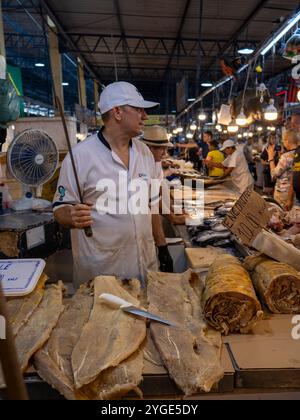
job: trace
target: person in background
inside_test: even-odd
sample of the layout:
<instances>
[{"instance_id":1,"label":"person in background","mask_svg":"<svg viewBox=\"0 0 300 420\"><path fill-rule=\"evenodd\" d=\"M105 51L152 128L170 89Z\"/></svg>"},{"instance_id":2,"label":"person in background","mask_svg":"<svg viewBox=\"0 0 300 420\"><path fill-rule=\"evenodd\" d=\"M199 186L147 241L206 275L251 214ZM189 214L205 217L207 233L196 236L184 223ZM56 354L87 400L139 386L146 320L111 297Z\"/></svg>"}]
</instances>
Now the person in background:
<instances>
[{"instance_id":1,"label":"person in background","mask_svg":"<svg viewBox=\"0 0 300 420\"><path fill-rule=\"evenodd\" d=\"M213 139L213 133L210 131L205 131L202 136L201 140L198 143L198 154L197 152L198 158L198 171L205 170L204 165L204 161L206 158L209 152L209 144Z\"/></svg>"},{"instance_id":2,"label":"person in background","mask_svg":"<svg viewBox=\"0 0 300 420\"><path fill-rule=\"evenodd\" d=\"M275 181L272 180L270 168L270 164L268 161L268 153L267 149L270 145L271 146L275 145L275 150L276 152L274 156L274 160L276 167L279 161L279 153L281 149L281 148L277 143L276 135L273 133L271 133L268 138L267 143L265 148L262 152L260 158L262 163L264 167L263 172L263 192L269 196L274 196Z\"/></svg>"},{"instance_id":3,"label":"person in background","mask_svg":"<svg viewBox=\"0 0 300 420\"><path fill-rule=\"evenodd\" d=\"M153 155L155 161L156 169L156 177L161 183L161 185L166 182L162 165L162 159L166 156L168 148L173 148L173 144L169 142L168 137L167 130L163 127L157 125L145 127L143 135L140 140L147 145L150 149ZM173 224L178 225L185 224L186 214L175 214L170 208L166 208L166 204L164 200L164 196L162 196L162 209L168 211L168 213L163 215ZM171 267L171 261L170 264Z\"/></svg>"},{"instance_id":4,"label":"person in background","mask_svg":"<svg viewBox=\"0 0 300 420\"><path fill-rule=\"evenodd\" d=\"M214 162L215 163L222 163L225 159L224 155L218 148L218 142L213 140L209 143L209 153L208 153L206 161ZM224 170L221 168L209 168L209 176L212 177L223 177L224 175Z\"/></svg>"},{"instance_id":5,"label":"person in background","mask_svg":"<svg viewBox=\"0 0 300 420\"><path fill-rule=\"evenodd\" d=\"M248 163L249 169L251 173L255 180L256 180L256 169L254 159L254 139L249 137L247 140L244 150L245 157Z\"/></svg>"},{"instance_id":6,"label":"person in background","mask_svg":"<svg viewBox=\"0 0 300 420\"><path fill-rule=\"evenodd\" d=\"M288 196L287 207L286 205L287 210L291 210L294 205L300 206L300 144L296 149L295 153L292 171L291 183L289 192ZM300 113L291 115L291 125L293 130L300 134ZM296 197L296 204L295 201L295 195Z\"/></svg>"},{"instance_id":7,"label":"person in background","mask_svg":"<svg viewBox=\"0 0 300 420\"><path fill-rule=\"evenodd\" d=\"M203 133L203 137L202 141L199 142L198 145L200 149L200 155L202 159L206 159L207 156L209 152L209 144L213 139L213 134L211 131L207 131Z\"/></svg>"},{"instance_id":8,"label":"person in background","mask_svg":"<svg viewBox=\"0 0 300 420\"><path fill-rule=\"evenodd\" d=\"M210 161L205 160L205 164L210 168L219 168L224 170L224 176L230 175L233 183L236 188L241 195L248 187L253 187L254 180L249 170L247 162L245 157L243 153L238 152L236 149L236 143L232 140L228 140L223 143L223 147L221 149L225 154L227 156L223 163L214 163Z\"/></svg>"},{"instance_id":9,"label":"person in background","mask_svg":"<svg viewBox=\"0 0 300 420\"><path fill-rule=\"evenodd\" d=\"M277 165L275 163L276 152L275 145L271 145L267 148L268 156L268 163L270 164L271 176L273 181L276 181L274 194L274 198L284 209L288 205L290 188L293 181L292 170L293 165L294 161L295 152L299 144L299 134L294 131L286 131L283 137L283 144L286 152L282 154Z\"/></svg>"}]
</instances>

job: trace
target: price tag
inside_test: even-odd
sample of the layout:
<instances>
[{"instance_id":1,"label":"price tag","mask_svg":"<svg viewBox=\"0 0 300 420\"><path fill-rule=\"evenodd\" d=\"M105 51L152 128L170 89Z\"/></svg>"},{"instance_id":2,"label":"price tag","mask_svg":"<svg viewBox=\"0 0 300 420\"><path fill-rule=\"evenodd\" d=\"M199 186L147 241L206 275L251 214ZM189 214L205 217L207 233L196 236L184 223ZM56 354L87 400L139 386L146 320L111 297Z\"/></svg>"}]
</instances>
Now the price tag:
<instances>
[{"instance_id":1,"label":"price tag","mask_svg":"<svg viewBox=\"0 0 300 420\"><path fill-rule=\"evenodd\" d=\"M40 226L26 231L27 249L29 250L45 243L45 231L44 226Z\"/></svg>"}]
</instances>

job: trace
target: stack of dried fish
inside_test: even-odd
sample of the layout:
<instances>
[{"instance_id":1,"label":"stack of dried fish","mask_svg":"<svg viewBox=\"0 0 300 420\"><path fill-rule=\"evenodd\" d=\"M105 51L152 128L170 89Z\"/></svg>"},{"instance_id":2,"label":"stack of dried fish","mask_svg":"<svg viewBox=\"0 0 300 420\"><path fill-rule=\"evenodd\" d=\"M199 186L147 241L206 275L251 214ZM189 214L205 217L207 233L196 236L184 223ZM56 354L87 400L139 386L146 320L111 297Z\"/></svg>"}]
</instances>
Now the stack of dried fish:
<instances>
[{"instance_id":1,"label":"stack of dried fish","mask_svg":"<svg viewBox=\"0 0 300 420\"><path fill-rule=\"evenodd\" d=\"M216 329L226 335L230 332L234 332L248 333L261 318L263 314L260 304L256 296L250 277L239 261L235 257L228 255L220 255L210 268L206 281L206 286L203 298L203 306L204 314L208 322Z\"/></svg>"},{"instance_id":2,"label":"stack of dried fish","mask_svg":"<svg viewBox=\"0 0 300 420\"><path fill-rule=\"evenodd\" d=\"M222 378L224 373L220 363L221 341L221 335L207 326L202 317L200 301L201 288L196 275L189 272L182 274L149 273L147 294L150 305L149 311L154 312L164 318L177 323L179 327L170 327L157 323L151 323L151 334L162 360L170 375L182 391L188 396L203 390L207 392Z\"/></svg>"},{"instance_id":3,"label":"stack of dried fish","mask_svg":"<svg viewBox=\"0 0 300 420\"><path fill-rule=\"evenodd\" d=\"M140 289L138 280L134 280L123 286L115 277L102 276L95 278L91 286L82 286L74 296L58 323L45 347L35 355L35 364L39 374L44 379L68 399L118 399L133 389L141 396L138 386L142 379L143 359L143 353L139 348L146 336L146 329L145 320L130 315L119 309L113 308L99 301L99 295L103 293L111 293L129 301L134 305L139 305L138 297Z\"/></svg>"},{"instance_id":4,"label":"stack of dried fish","mask_svg":"<svg viewBox=\"0 0 300 420\"><path fill-rule=\"evenodd\" d=\"M273 313L290 314L300 313L300 276L296 270L287 264L277 262L263 255L247 257L244 264L245 267L250 273L256 290L262 300Z\"/></svg>"},{"instance_id":5,"label":"stack of dried fish","mask_svg":"<svg viewBox=\"0 0 300 420\"><path fill-rule=\"evenodd\" d=\"M22 372L26 371L29 361L33 354L41 348L48 339L52 330L57 323L60 315L64 309L62 302L62 298L63 286L61 282L57 285L53 285L44 291L44 284L46 279L43 275L39 284L35 291L30 295L24 298L11 299L8 304L8 311L11 318L16 347L19 360ZM4 378L0 370L0 388L5 388Z\"/></svg>"}]
</instances>

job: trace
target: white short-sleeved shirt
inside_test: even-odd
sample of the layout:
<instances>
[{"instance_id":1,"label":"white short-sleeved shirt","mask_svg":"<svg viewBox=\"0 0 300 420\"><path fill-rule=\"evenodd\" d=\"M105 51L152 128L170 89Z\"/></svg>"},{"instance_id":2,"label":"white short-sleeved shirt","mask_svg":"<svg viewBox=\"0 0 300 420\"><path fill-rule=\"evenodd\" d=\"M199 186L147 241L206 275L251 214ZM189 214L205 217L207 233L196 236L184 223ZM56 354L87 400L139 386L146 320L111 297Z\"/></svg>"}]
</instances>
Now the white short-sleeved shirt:
<instances>
[{"instance_id":1,"label":"white short-sleeved shirt","mask_svg":"<svg viewBox=\"0 0 300 420\"><path fill-rule=\"evenodd\" d=\"M248 164L246 159L243 153L236 150L234 153L226 158L223 163L223 166L230 168L233 168L231 175L232 180L235 185L240 193L242 193L249 187L254 184L254 180L249 170Z\"/></svg>"},{"instance_id":2,"label":"white short-sleeved shirt","mask_svg":"<svg viewBox=\"0 0 300 420\"><path fill-rule=\"evenodd\" d=\"M157 261L152 229L152 221L151 214L133 214L124 209L124 214L100 214L97 210L99 201L104 197L110 197L103 180L108 179L114 182L118 190L122 182L125 187L125 195L122 199L130 200L135 193L129 190L129 181L142 179L149 191L151 179L156 177L154 159L148 147L138 140L132 140L130 146L130 156L129 169L125 166L117 154L112 151L101 131L73 148L74 159L77 170L84 202L89 201L95 204L92 210L92 217L94 221L92 226L93 238L86 237L83 230L71 229L72 249L74 264L74 282L76 286L89 280L98 275L115 275L124 278L139 278L145 284L147 270L157 270ZM54 211L68 202L79 203L79 199L69 154L63 162L53 205ZM119 197L115 203L116 207L123 200ZM145 203L146 208L150 203Z\"/></svg>"}]
</instances>

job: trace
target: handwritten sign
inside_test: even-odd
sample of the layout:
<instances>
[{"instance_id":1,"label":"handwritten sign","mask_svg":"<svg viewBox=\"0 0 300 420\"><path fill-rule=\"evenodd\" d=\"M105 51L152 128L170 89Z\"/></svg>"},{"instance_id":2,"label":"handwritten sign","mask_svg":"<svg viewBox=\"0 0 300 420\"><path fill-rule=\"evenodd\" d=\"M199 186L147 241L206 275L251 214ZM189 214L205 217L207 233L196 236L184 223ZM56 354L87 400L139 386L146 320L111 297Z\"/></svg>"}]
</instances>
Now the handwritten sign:
<instances>
[{"instance_id":1,"label":"handwritten sign","mask_svg":"<svg viewBox=\"0 0 300 420\"><path fill-rule=\"evenodd\" d=\"M15 259L13 260L1 260L0 267L0 280L3 290L4 294L7 296L22 296L32 292L36 285L40 277L43 272L45 265L45 261L41 259Z\"/></svg>"},{"instance_id":2,"label":"handwritten sign","mask_svg":"<svg viewBox=\"0 0 300 420\"><path fill-rule=\"evenodd\" d=\"M270 218L270 214L268 210L268 203L258 194L250 188L245 191L226 217L223 223L227 228L239 238L244 245L251 246L258 233L267 225Z\"/></svg>"}]
</instances>

